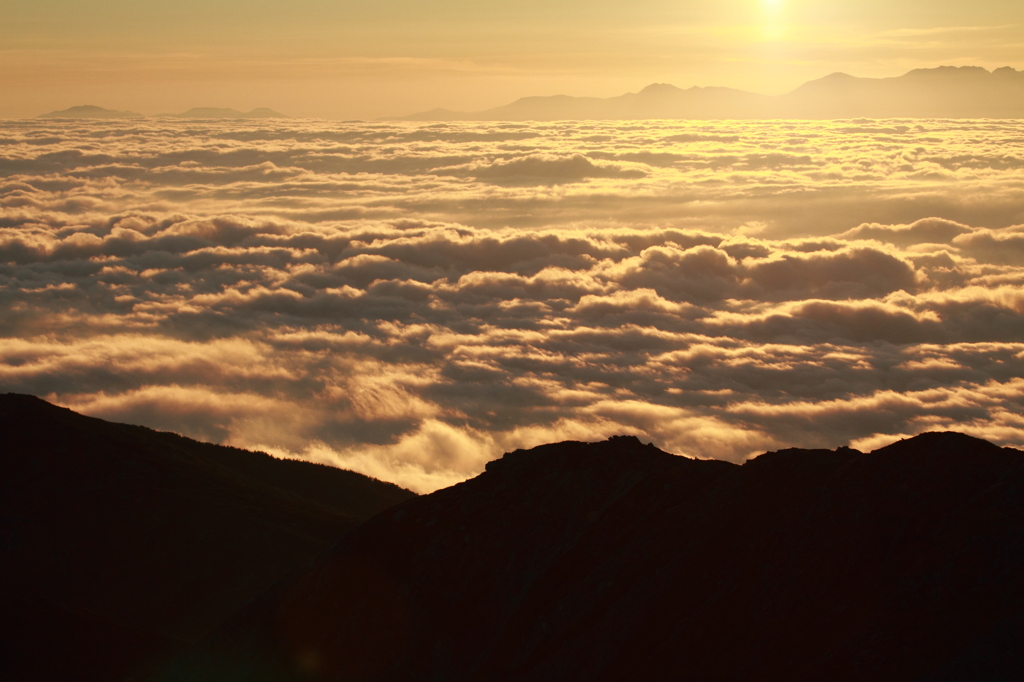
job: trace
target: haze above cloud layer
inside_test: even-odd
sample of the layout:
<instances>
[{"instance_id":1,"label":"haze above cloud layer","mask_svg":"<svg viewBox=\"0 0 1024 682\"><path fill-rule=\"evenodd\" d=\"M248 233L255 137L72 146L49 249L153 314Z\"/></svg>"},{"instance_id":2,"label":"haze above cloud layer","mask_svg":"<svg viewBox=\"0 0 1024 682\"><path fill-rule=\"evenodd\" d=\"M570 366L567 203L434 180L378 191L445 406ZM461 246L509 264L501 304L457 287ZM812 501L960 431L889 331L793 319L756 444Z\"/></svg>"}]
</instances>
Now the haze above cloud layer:
<instances>
[{"instance_id":1,"label":"haze above cloud layer","mask_svg":"<svg viewBox=\"0 0 1024 682\"><path fill-rule=\"evenodd\" d=\"M290 115L352 119L400 116L441 107L465 111L479 111L531 95L617 96L657 82L682 86L726 86L763 94L780 94L838 70L860 77L894 77L916 68L943 65L1024 68L1024 4L1016 0L833 0L827 3L804 0L530 0L483 2L464 0L263 0L254 3L237 0L4 0L0 10L0 117L25 117L86 103L156 115L195 107L272 108Z\"/></svg>"},{"instance_id":2,"label":"haze above cloud layer","mask_svg":"<svg viewBox=\"0 0 1024 682\"><path fill-rule=\"evenodd\" d=\"M903 435L948 427L1019 447L1024 444L1024 135L1016 122L938 121L359 124L306 121L232 122L143 121L5 122L0 130L0 387L40 395L89 414L281 454L331 462L424 491L472 476L501 452L545 442L635 433L674 453L735 460L783 446L875 446Z\"/></svg>"}]
</instances>

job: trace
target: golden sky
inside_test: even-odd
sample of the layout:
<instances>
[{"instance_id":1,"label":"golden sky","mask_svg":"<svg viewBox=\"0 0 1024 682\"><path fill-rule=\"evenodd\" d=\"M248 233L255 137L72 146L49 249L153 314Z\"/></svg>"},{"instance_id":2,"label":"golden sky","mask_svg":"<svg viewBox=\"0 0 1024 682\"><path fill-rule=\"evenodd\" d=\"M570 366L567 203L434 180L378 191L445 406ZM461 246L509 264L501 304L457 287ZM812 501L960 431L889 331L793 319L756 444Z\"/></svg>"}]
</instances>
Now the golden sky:
<instances>
[{"instance_id":1,"label":"golden sky","mask_svg":"<svg viewBox=\"0 0 1024 682\"><path fill-rule=\"evenodd\" d=\"M150 113L178 112L194 106L271 107L291 115L336 118L373 118L439 107L474 110L497 106L527 95L567 94L605 97L635 91L652 82L668 82L678 86L723 85L774 95L835 71L874 77L897 76L913 68L943 65L1024 66L1024 4L1017 0L843 0L831 2L804 0L523 0L516 2L453 0L386 0L354 2L342 0L178 0L6 0L0 6L0 117L19 117L86 103Z\"/></svg>"}]
</instances>

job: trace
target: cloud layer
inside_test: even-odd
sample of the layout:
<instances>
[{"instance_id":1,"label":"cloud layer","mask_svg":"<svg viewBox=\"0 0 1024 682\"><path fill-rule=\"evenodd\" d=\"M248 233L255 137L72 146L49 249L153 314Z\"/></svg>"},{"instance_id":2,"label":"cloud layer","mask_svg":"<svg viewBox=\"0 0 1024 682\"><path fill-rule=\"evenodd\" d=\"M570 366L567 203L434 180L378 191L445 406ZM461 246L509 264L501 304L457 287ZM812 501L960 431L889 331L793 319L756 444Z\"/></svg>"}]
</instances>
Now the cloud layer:
<instances>
[{"instance_id":1,"label":"cloud layer","mask_svg":"<svg viewBox=\"0 0 1024 682\"><path fill-rule=\"evenodd\" d=\"M1024 161L1024 133L1015 125L988 121L718 123L426 124L297 122L156 122L2 122L0 137L0 389L38 394L90 414L178 431L195 437L330 462L426 491L467 477L504 451L549 441L635 433L672 452L736 460L785 446L871 446L924 430L952 428L1011 445L1024 446Z\"/></svg>"}]
</instances>

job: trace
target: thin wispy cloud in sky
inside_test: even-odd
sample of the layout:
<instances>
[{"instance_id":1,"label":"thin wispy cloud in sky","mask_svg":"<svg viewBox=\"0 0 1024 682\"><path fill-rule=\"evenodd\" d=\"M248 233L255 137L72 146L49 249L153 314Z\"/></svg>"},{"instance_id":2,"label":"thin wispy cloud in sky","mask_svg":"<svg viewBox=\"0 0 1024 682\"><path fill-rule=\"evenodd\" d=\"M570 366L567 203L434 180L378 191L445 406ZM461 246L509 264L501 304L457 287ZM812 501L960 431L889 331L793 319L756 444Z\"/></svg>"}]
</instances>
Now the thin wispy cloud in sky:
<instances>
[{"instance_id":1,"label":"thin wispy cloud in sky","mask_svg":"<svg viewBox=\"0 0 1024 682\"><path fill-rule=\"evenodd\" d=\"M145 424L207 439L335 463L425 491L468 477L506 450L557 440L635 433L672 452L734 460L781 446L874 446L904 435L948 427L1020 447L1024 436L1024 135L1013 121L472 123L468 124L154 121L5 122L0 130L0 387L41 395L89 414Z\"/></svg>"}]
</instances>

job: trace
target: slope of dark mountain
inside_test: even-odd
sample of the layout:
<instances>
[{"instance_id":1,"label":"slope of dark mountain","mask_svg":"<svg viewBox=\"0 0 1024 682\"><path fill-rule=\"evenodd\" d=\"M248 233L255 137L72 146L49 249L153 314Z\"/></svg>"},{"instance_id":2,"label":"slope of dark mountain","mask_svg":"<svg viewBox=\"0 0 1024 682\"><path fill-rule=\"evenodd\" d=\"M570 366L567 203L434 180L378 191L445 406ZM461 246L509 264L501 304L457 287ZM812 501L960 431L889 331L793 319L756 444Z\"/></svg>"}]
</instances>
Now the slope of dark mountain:
<instances>
[{"instance_id":1,"label":"slope of dark mountain","mask_svg":"<svg viewBox=\"0 0 1024 682\"><path fill-rule=\"evenodd\" d=\"M70 118L74 119L89 118L111 119L112 118L140 118L144 115L130 111L120 111L107 109L93 105L81 105L62 110L40 115L38 118Z\"/></svg>"},{"instance_id":2,"label":"slope of dark mountain","mask_svg":"<svg viewBox=\"0 0 1024 682\"><path fill-rule=\"evenodd\" d=\"M778 96L766 96L728 88L713 87L681 89L668 84L652 84L641 91L610 98L573 97L564 95L522 98L510 104L480 112L466 114L440 109L406 116L404 120L540 120L731 119L778 119L913 118L1024 118L1024 72L1006 66L990 72L980 67L947 67L918 69L896 78L861 78L839 73L806 83L790 93Z\"/></svg>"},{"instance_id":3,"label":"slope of dark mountain","mask_svg":"<svg viewBox=\"0 0 1024 682\"><path fill-rule=\"evenodd\" d=\"M89 418L27 395L0 394L0 613L0 680L123 680L151 674L160 662L202 637L230 614L288 573L307 562L367 518L414 495L402 488L338 469L193 441L173 434Z\"/></svg>"},{"instance_id":4,"label":"slope of dark mountain","mask_svg":"<svg viewBox=\"0 0 1024 682\"><path fill-rule=\"evenodd\" d=\"M1024 674L1024 453L954 433L930 433L867 454L852 450L788 450L765 454L743 465L679 458L623 436L594 444L567 442L508 454L475 479L401 504L365 523L312 565L246 608L162 679L195 682L361 681L766 680L1010 680Z\"/></svg>"}]
</instances>

